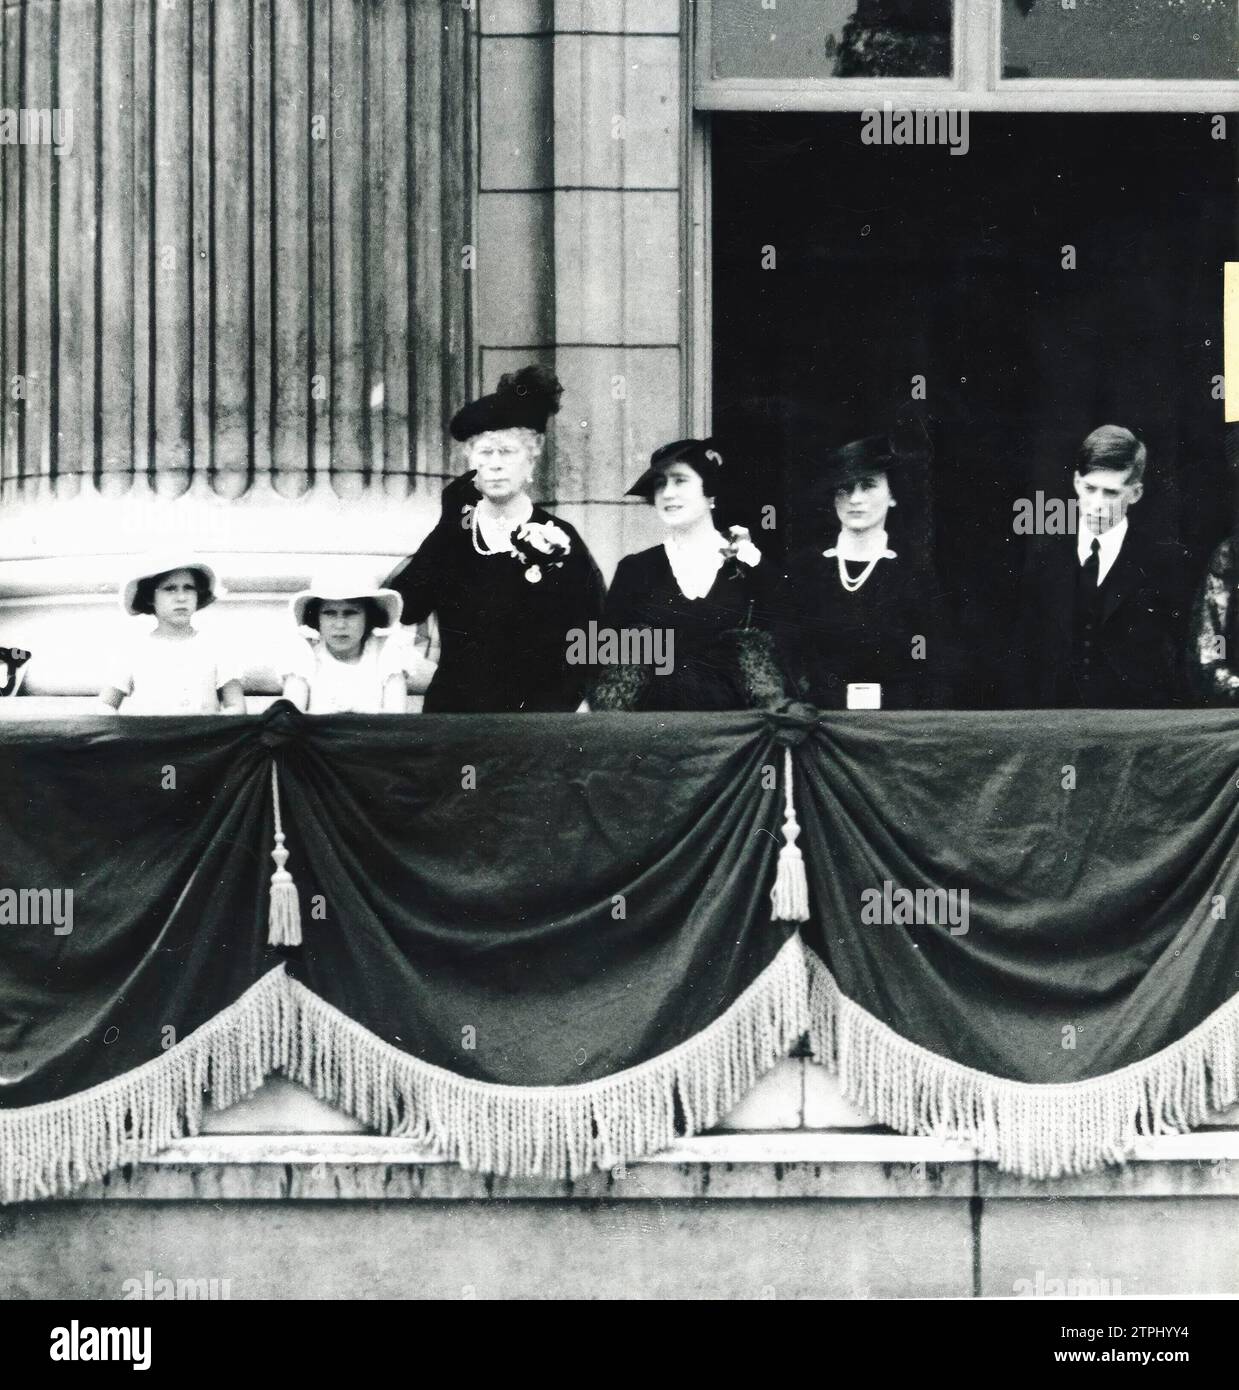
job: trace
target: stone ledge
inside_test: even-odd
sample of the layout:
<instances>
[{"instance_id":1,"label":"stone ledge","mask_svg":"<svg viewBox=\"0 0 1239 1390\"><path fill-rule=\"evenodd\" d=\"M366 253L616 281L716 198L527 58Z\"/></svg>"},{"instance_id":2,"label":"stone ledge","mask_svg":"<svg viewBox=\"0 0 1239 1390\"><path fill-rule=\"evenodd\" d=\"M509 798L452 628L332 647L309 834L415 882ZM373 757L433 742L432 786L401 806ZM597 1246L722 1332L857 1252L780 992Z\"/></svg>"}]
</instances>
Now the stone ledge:
<instances>
[{"instance_id":1,"label":"stone ledge","mask_svg":"<svg viewBox=\"0 0 1239 1390\"><path fill-rule=\"evenodd\" d=\"M346 1134L312 1136L212 1135L178 1140L155 1159L127 1167L59 1201L379 1200L482 1201L781 1200L1018 1200L1078 1197L1127 1199L1239 1197L1239 1132L1200 1133L1143 1140L1128 1165L1052 1182L1037 1182L998 1172L993 1165L979 1162L972 1148L951 1141L874 1132L845 1133L802 1131L697 1136L640 1162L571 1180L504 1178L468 1172L406 1139Z\"/></svg>"}]
</instances>

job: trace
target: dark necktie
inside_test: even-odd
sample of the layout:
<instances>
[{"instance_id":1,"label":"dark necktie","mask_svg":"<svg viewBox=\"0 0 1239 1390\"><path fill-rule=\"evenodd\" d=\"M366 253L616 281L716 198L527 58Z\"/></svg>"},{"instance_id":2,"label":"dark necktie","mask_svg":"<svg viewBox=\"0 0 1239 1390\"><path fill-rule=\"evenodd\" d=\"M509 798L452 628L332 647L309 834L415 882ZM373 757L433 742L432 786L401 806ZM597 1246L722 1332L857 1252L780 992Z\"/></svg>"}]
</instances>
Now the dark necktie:
<instances>
[{"instance_id":1,"label":"dark necktie","mask_svg":"<svg viewBox=\"0 0 1239 1390\"><path fill-rule=\"evenodd\" d=\"M1081 583L1086 591L1095 591L1099 581L1099 558L1100 544L1098 539L1094 538L1091 544L1089 556L1083 563L1081 570Z\"/></svg>"}]
</instances>

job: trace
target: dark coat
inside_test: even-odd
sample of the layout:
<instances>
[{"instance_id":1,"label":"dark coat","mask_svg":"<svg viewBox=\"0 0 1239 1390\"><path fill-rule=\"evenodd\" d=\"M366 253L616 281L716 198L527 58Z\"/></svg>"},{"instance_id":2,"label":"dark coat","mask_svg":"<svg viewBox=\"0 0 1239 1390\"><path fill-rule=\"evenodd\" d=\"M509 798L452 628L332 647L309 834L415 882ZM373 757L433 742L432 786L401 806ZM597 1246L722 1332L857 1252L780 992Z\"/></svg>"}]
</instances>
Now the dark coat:
<instances>
[{"instance_id":1,"label":"dark coat","mask_svg":"<svg viewBox=\"0 0 1239 1390\"><path fill-rule=\"evenodd\" d=\"M469 529L451 515L444 518L389 582L404 600L403 621L411 624L437 613L441 645L440 663L425 698L425 712L568 712L577 708L588 683L588 669L568 663L568 633L600 617L603 594L602 578L583 540L570 524L535 505L531 521L553 522L571 538L571 552L560 567L546 569L540 582L527 582L523 565L511 554L478 555Z\"/></svg>"},{"instance_id":2,"label":"dark coat","mask_svg":"<svg viewBox=\"0 0 1239 1390\"><path fill-rule=\"evenodd\" d=\"M1073 664L1075 608L1080 565L1075 535L1042 538L1030 551L1022 585L1017 649L1010 664L1009 703L1015 708L1163 708L1185 703L1186 686L1183 656L1188 615L1194 582L1186 550L1174 542L1152 539L1130 525L1118 555L1100 588L1099 618L1091 653L1093 680L1086 697L1077 682Z\"/></svg>"}]
</instances>

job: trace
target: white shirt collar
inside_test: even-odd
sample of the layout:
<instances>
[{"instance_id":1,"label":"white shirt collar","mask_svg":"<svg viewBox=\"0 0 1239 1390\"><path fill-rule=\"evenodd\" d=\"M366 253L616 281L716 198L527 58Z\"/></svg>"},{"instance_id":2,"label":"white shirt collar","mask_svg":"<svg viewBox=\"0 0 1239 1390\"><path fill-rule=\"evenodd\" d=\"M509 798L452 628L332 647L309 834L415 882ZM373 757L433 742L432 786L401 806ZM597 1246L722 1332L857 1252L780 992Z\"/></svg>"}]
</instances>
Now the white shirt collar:
<instances>
[{"instance_id":1,"label":"white shirt collar","mask_svg":"<svg viewBox=\"0 0 1239 1390\"><path fill-rule=\"evenodd\" d=\"M1077 552L1079 561L1082 565L1089 556L1093 540L1097 540L1099 544L1098 559L1099 564L1098 583L1102 583L1115 562L1123 544L1128 528L1128 520L1125 515L1120 522L1099 536L1095 535L1087 526L1080 526L1077 533Z\"/></svg>"}]
</instances>

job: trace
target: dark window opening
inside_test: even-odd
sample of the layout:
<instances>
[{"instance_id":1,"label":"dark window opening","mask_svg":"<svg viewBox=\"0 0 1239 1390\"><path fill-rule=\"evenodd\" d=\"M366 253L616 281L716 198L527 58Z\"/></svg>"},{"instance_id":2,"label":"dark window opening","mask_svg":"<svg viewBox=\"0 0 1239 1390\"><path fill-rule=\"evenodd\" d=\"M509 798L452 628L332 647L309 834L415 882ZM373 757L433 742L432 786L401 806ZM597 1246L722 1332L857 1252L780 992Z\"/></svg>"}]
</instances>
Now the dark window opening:
<instances>
[{"instance_id":1,"label":"dark window opening","mask_svg":"<svg viewBox=\"0 0 1239 1390\"><path fill-rule=\"evenodd\" d=\"M1215 140L1207 115L971 115L967 155L954 156L946 146L864 145L858 115L722 115L713 120L713 217L714 433L729 445L756 539L777 556L810 543L836 523L805 508L816 446L803 421L814 416L818 435L835 444L881 431L922 374L936 457L925 495L892 515L892 540L929 549L949 597L971 676L956 706L999 704L1000 668L1010 637L1023 551L1012 520L1018 498L1071 497L1072 459L1083 436L1104 422L1125 425L1145 440L1150 456L1144 494L1130 523L1182 542L1202 575L1209 553L1232 526L1232 485L1223 453L1223 406L1213 393L1222 368L1222 267L1236 250L1236 139ZM775 531L762 529L764 506L774 507Z\"/></svg>"}]
</instances>

